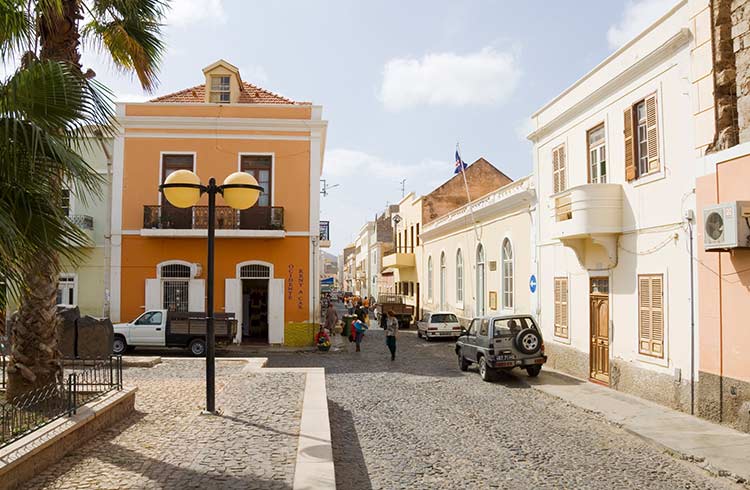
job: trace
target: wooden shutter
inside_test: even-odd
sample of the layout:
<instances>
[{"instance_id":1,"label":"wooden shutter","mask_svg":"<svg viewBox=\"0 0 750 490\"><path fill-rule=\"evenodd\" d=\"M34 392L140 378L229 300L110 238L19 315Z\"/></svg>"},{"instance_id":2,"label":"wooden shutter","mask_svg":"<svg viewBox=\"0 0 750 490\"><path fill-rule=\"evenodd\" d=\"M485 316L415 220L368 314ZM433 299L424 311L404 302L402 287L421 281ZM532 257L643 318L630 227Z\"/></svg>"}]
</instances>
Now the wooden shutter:
<instances>
[{"instance_id":1,"label":"wooden shutter","mask_svg":"<svg viewBox=\"0 0 750 490\"><path fill-rule=\"evenodd\" d=\"M649 172L658 171L659 167L658 120L656 94L655 94L645 98L647 133L648 161L648 166Z\"/></svg>"},{"instance_id":2,"label":"wooden shutter","mask_svg":"<svg viewBox=\"0 0 750 490\"><path fill-rule=\"evenodd\" d=\"M637 175L634 154L633 116L633 111L632 106L626 109L623 116L624 122L624 134L625 156L625 174L627 182L635 179Z\"/></svg>"},{"instance_id":3,"label":"wooden shutter","mask_svg":"<svg viewBox=\"0 0 750 490\"><path fill-rule=\"evenodd\" d=\"M560 190L559 173L559 153L557 147L552 152L553 174L553 193L557 194Z\"/></svg>"},{"instance_id":4,"label":"wooden shutter","mask_svg":"<svg viewBox=\"0 0 750 490\"><path fill-rule=\"evenodd\" d=\"M567 187L566 164L566 155L565 146L563 145L558 148L559 158L559 185L560 187L559 192L564 191Z\"/></svg>"},{"instance_id":5,"label":"wooden shutter","mask_svg":"<svg viewBox=\"0 0 750 490\"><path fill-rule=\"evenodd\" d=\"M567 278L554 278L554 332L556 337L568 338L568 289Z\"/></svg>"},{"instance_id":6,"label":"wooden shutter","mask_svg":"<svg viewBox=\"0 0 750 490\"><path fill-rule=\"evenodd\" d=\"M640 275L638 279L639 325L639 353L657 357L663 357L664 335L663 292L663 277L659 275Z\"/></svg>"}]
</instances>

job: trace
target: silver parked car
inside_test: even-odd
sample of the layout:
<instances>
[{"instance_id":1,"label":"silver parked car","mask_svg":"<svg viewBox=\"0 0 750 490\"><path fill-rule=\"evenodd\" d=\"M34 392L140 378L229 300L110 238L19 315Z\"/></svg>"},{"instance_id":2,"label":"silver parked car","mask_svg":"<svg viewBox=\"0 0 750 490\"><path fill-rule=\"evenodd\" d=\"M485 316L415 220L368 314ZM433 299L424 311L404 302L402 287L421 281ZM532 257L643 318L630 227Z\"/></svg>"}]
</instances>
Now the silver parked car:
<instances>
[{"instance_id":1,"label":"silver parked car","mask_svg":"<svg viewBox=\"0 0 750 490\"><path fill-rule=\"evenodd\" d=\"M421 320L417 324L417 333L418 337L428 340L435 337L449 337L458 338L461 333L461 326L455 314L448 312L429 312L424 314Z\"/></svg>"}]
</instances>

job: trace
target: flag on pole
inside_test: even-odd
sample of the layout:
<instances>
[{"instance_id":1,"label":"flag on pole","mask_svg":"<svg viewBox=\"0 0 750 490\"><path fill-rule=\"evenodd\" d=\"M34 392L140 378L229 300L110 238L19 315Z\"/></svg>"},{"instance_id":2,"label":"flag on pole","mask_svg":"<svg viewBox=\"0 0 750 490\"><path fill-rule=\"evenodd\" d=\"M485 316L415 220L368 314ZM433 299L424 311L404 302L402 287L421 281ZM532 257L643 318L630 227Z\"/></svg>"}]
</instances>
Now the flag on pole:
<instances>
[{"instance_id":1,"label":"flag on pole","mask_svg":"<svg viewBox=\"0 0 750 490\"><path fill-rule=\"evenodd\" d=\"M460 157L458 149L457 149L455 153L455 167L454 174L457 174L464 171L467 167L466 163L462 161L461 157Z\"/></svg>"}]
</instances>

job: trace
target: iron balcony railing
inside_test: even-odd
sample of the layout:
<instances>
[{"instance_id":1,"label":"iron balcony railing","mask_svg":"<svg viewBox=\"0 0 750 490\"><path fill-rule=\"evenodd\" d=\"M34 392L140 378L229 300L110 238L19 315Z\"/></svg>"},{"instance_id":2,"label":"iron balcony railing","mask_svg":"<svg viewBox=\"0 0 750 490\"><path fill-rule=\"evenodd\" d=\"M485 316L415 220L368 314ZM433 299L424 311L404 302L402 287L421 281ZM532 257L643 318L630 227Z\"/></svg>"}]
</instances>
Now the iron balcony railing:
<instances>
[{"instance_id":1,"label":"iron balcony railing","mask_svg":"<svg viewBox=\"0 0 750 490\"><path fill-rule=\"evenodd\" d=\"M122 390L122 358L118 356L111 356L107 359L87 360L65 360L66 376L58 383L51 383L19 396L12 400L0 399L0 448L61 417L74 415L80 407L112 391Z\"/></svg>"},{"instance_id":2,"label":"iron balcony railing","mask_svg":"<svg viewBox=\"0 0 750 490\"><path fill-rule=\"evenodd\" d=\"M330 222L328 221L320 221L320 234L319 239L322 241L329 241L330 239Z\"/></svg>"},{"instance_id":3,"label":"iron balcony railing","mask_svg":"<svg viewBox=\"0 0 750 490\"><path fill-rule=\"evenodd\" d=\"M241 211L227 206L216 206L215 225L218 230L284 230L284 207L257 206ZM208 229L208 206L197 206L182 209L167 205L146 205L144 209L144 216L143 225L145 229Z\"/></svg>"},{"instance_id":4,"label":"iron balcony railing","mask_svg":"<svg viewBox=\"0 0 750 490\"><path fill-rule=\"evenodd\" d=\"M69 217L72 223L76 225L80 228L84 230L93 230L94 226L93 216L83 215L73 215Z\"/></svg>"}]
</instances>

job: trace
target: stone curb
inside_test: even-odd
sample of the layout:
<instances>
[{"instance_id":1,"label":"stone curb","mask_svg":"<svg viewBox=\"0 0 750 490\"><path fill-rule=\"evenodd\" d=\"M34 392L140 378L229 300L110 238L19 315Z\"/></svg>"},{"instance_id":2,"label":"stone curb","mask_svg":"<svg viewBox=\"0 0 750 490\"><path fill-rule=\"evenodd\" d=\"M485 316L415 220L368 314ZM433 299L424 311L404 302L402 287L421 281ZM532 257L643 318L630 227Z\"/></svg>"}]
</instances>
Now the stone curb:
<instances>
[{"instance_id":1,"label":"stone curb","mask_svg":"<svg viewBox=\"0 0 750 490\"><path fill-rule=\"evenodd\" d=\"M336 487L326 386L324 368L265 368L268 358L256 358L254 362L245 367L244 371L251 372L255 371L268 372L286 372L305 373L306 377L300 426L293 486L293 490L306 490L311 489L334 490Z\"/></svg>"},{"instance_id":2,"label":"stone curb","mask_svg":"<svg viewBox=\"0 0 750 490\"><path fill-rule=\"evenodd\" d=\"M629 419L621 419L603 409L591 408L575 397L568 397L554 392L554 387L551 388L545 385L544 380L539 378L530 378L527 383L531 388L587 411L601 415L609 422L618 426L628 433L637 437L658 448L664 452L678 459L691 462L713 475L719 477L725 477L736 483L743 484L746 488L750 488L747 476L739 475L722 466L721 457L715 457L707 458L696 454L692 454L673 446L657 437L648 434L648 428L639 429L630 425ZM625 393L614 391L618 395L624 397L632 397L640 404L644 405L644 409L655 409L676 417L686 417L693 418L690 415L667 408L649 401L641 399ZM544 371L560 377L569 379L589 388L591 383L586 380L549 368L544 367ZM715 426L719 430L734 431L724 426L719 425L700 419L695 420L700 423ZM599 387L603 390L607 390L607 387Z\"/></svg>"}]
</instances>

